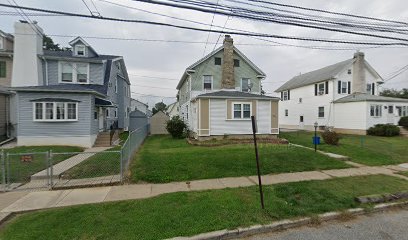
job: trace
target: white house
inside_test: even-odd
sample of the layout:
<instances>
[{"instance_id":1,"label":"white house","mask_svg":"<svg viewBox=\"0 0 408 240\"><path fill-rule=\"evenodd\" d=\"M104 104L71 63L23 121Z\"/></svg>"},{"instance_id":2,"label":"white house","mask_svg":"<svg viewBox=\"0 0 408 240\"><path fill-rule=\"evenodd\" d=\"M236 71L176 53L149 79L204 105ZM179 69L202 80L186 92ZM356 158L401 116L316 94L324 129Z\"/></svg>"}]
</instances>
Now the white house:
<instances>
[{"instance_id":1,"label":"white house","mask_svg":"<svg viewBox=\"0 0 408 240\"><path fill-rule=\"evenodd\" d=\"M188 125L196 138L205 138L211 136L246 135L252 133L251 122L251 114L256 117L258 125L258 134L273 135L278 134L278 98L261 95L261 82L266 76L261 70L233 45L233 39L227 34L222 46L190 66L185 71L177 87L178 91L178 100L180 107L180 116Z\"/></svg>"},{"instance_id":2,"label":"white house","mask_svg":"<svg viewBox=\"0 0 408 240\"><path fill-rule=\"evenodd\" d=\"M166 109L167 116L168 114L171 119L174 116L179 116L179 103L177 102L173 102L175 103L172 103L167 106L167 111Z\"/></svg>"},{"instance_id":3,"label":"white house","mask_svg":"<svg viewBox=\"0 0 408 240\"><path fill-rule=\"evenodd\" d=\"M145 114L147 114L148 110L148 106L147 104L140 101L132 98L131 101L130 106L131 104L131 111L139 110L140 111L144 113Z\"/></svg>"},{"instance_id":4,"label":"white house","mask_svg":"<svg viewBox=\"0 0 408 240\"><path fill-rule=\"evenodd\" d=\"M312 130L315 122L321 127L325 126L332 127L337 131L342 133L365 134L367 129L377 124L387 124L385 123L397 124L400 117L408 115L408 99L394 98L379 96L379 86L384 82L380 75L374 69L364 58L364 53L356 52L353 58L313 71L294 77L280 87L275 91L281 94L280 110L279 115L280 128L299 129Z\"/></svg>"}]
</instances>

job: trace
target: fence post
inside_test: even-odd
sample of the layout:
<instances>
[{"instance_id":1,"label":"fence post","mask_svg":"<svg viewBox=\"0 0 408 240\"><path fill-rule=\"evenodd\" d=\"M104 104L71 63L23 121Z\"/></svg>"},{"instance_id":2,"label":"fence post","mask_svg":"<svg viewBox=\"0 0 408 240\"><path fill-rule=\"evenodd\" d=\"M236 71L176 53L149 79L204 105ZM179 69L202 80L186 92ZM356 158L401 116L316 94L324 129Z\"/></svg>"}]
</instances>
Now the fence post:
<instances>
[{"instance_id":1,"label":"fence post","mask_svg":"<svg viewBox=\"0 0 408 240\"><path fill-rule=\"evenodd\" d=\"M7 172L6 181L6 188L10 183L10 163L9 154L7 151L6 156L6 174Z\"/></svg>"},{"instance_id":2,"label":"fence post","mask_svg":"<svg viewBox=\"0 0 408 240\"><path fill-rule=\"evenodd\" d=\"M127 162L128 164L129 159L130 160L132 152L132 132L129 132L129 136L128 137L129 140L129 144L128 149L129 147L128 153L128 157ZM127 163L126 165L127 167Z\"/></svg>"},{"instance_id":3,"label":"fence post","mask_svg":"<svg viewBox=\"0 0 408 240\"><path fill-rule=\"evenodd\" d=\"M2 178L3 192L6 192L6 172L5 157L4 150L1 150L0 159L1 157L2 163L1 161Z\"/></svg>"},{"instance_id":4,"label":"fence post","mask_svg":"<svg viewBox=\"0 0 408 240\"><path fill-rule=\"evenodd\" d=\"M49 190L52 190L53 186L53 164L52 160L53 156L52 154L52 150L49 150L47 156L48 154L49 171L50 175L49 173Z\"/></svg>"},{"instance_id":5,"label":"fence post","mask_svg":"<svg viewBox=\"0 0 408 240\"><path fill-rule=\"evenodd\" d=\"M122 184L123 180L123 148L121 148L120 153L120 181Z\"/></svg>"}]
</instances>

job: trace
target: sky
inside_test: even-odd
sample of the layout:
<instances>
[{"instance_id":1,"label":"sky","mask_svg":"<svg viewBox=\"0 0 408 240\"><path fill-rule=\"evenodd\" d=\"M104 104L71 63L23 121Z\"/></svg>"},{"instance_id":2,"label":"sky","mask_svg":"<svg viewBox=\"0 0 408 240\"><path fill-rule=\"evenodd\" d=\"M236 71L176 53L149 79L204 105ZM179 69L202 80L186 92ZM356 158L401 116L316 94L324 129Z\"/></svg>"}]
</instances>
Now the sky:
<instances>
[{"instance_id":1,"label":"sky","mask_svg":"<svg viewBox=\"0 0 408 240\"><path fill-rule=\"evenodd\" d=\"M59 16L31 16L30 20L36 20L40 27L58 43L65 48L75 36L81 36L100 54L120 55L124 57L131 82L132 97L148 103L151 108L156 102L163 101L167 104L175 101L177 83L187 67L222 44L224 36L217 33L206 33L160 26L154 26L135 23L126 23ZM322 46L333 48L332 44L311 43L294 40L270 39L280 44L263 41L249 37L233 35L235 45L253 62L267 74L263 87L268 95L274 94L274 90L294 76L351 58L356 50L364 51L366 59L385 80L398 70L408 64L408 47L397 47L367 48L350 46L354 49L340 50L327 50L281 45L286 44L305 46ZM127 0L92 0L101 16L163 22L209 29L209 26L202 26L156 14L162 14L209 24L263 33L304 37L317 37L335 39L382 41L386 40L291 26L260 22L173 8ZM308 0L301 1L287 0L283 3L300 6L408 22L408 0L342 0L338 1ZM82 0L57 1L53 0L15 0L18 5L86 14L91 14ZM23 18L20 16L4 15L5 12L16 12L12 9L0 7L0 29L13 34L13 23ZM382 88L408 88L408 70L397 77L385 83ZM92 11L97 11L90 0L84 0ZM174 42L141 41L141 39L172 41ZM218 0L221 4L233 4L224 0ZM117 39L96 39L91 37L115 38ZM9 0L0 0L0 3L9 4ZM174 41L190 41L196 43L183 43ZM128 7L119 6L111 3L121 4ZM217 0L207 0L215 3Z\"/></svg>"}]
</instances>

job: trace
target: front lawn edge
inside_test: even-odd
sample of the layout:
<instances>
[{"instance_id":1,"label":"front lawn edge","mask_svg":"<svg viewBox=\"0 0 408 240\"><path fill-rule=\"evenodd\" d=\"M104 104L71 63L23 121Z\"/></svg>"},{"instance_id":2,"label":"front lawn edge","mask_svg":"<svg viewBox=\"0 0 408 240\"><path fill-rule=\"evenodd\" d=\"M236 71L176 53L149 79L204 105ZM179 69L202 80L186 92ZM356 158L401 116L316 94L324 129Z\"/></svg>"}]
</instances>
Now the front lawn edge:
<instances>
[{"instance_id":1,"label":"front lawn edge","mask_svg":"<svg viewBox=\"0 0 408 240\"><path fill-rule=\"evenodd\" d=\"M167 239L170 240L212 240L227 239L247 237L253 235L275 232L315 224L316 217L303 217L305 218L292 219L294 220L289 219L285 220L277 221L267 225L255 225L248 227L244 228L240 228L229 230L227 229L204 233L193 236L187 237L178 237ZM392 209L399 208L403 208L408 206L408 200L403 202L385 203L375 205L368 210L363 208L354 208L343 211L333 212L329 212L317 215L317 219L319 220L319 224L321 223L344 219L345 215L353 217L362 215L366 215L374 213L381 212Z\"/></svg>"}]
</instances>

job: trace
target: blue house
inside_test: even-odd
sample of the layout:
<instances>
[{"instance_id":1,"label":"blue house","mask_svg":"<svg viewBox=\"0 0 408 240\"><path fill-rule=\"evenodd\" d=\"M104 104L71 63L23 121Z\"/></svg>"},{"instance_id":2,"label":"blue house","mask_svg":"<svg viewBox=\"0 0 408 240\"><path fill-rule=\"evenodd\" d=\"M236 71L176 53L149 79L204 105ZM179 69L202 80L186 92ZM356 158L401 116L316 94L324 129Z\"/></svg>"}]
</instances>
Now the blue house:
<instances>
[{"instance_id":1,"label":"blue house","mask_svg":"<svg viewBox=\"0 0 408 240\"><path fill-rule=\"evenodd\" d=\"M127 130L129 125L130 99L130 83L123 57L112 55L103 55L99 53L80 36L69 42L72 50L62 51L49 51L42 48L43 35L38 33L41 29L38 25L25 22L16 22L15 27L15 43L14 48L15 54L12 81L12 88L16 93L12 100L12 107L16 110L12 120L16 124L17 145L74 145L86 147L109 145L113 142L109 137L118 135L119 131Z\"/></svg>"}]
</instances>

